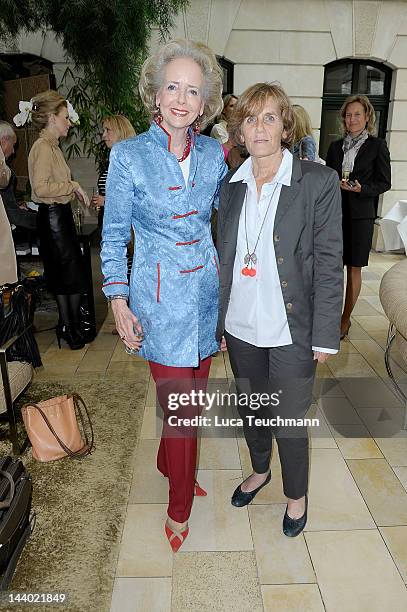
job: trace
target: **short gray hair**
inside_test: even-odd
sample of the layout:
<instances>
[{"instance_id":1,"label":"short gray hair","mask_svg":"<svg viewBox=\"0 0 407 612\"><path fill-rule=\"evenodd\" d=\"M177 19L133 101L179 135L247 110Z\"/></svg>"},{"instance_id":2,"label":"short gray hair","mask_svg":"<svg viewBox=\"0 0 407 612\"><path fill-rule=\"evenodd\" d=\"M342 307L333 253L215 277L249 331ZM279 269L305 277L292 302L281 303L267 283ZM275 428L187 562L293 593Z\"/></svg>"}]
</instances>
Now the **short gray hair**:
<instances>
[{"instance_id":1,"label":"short gray hair","mask_svg":"<svg viewBox=\"0 0 407 612\"><path fill-rule=\"evenodd\" d=\"M196 43L192 41L183 39L177 39L169 42L159 48L155 54L151 56L144 62L139 83L139 90L142 101L153 118L156 105L156 95L162 84L164 68L173 60L180 57L188 57L195 61L201 68L204 79L204 88L203 93L204 109L201 121L203 127L219 114L223 107L222 97L223 73L212 50L202 43Z\"/></svg>"},{"instance_id":2,"label":"short gray hair","mask_svg":"<svg viewBox=\"0 0 407 612\"><path fill-rule=\"evenodd\" d=\"M5 121L0 121L0 140L4 138L11 138L16 135L12 125L9 123Z\"/></svg>"}]
</instances>

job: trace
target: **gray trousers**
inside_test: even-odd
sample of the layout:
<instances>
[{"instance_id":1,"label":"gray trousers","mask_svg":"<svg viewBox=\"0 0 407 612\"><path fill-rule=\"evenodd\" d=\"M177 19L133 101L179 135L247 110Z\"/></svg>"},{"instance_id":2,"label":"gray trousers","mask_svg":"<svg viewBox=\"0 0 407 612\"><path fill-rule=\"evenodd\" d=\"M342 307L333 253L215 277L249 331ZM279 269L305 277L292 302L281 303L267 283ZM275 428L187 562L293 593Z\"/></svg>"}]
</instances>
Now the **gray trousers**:
<instances>
[{"instance_id":1,"label":"gray trousers","mask_svg":"<svg viewBox=\"0 0 407 612\"><path fill-rule=\"evenodd\" d=\"M265 419L280 417L286 419L300 419L304 417L311 403L316 366L311 348L304 349L294 345L271 348L260 348L245 342L225 332L226 339L231 365L239 395L238 412L243 421L243 430L250 454L253 470L258 473L264 473L269 470L272 448L272 436L276 437L281 465L284 495L292 499L300 499L308 490L309 450L307 427L302 426L280 426L254 425L253 420L246 417L254 414L256 418ZM277 406L264 406L254 410L239 400L243 395L250 394L257 399L259 393L278 394L279 402Z\"/></svg>"}]
</instances>

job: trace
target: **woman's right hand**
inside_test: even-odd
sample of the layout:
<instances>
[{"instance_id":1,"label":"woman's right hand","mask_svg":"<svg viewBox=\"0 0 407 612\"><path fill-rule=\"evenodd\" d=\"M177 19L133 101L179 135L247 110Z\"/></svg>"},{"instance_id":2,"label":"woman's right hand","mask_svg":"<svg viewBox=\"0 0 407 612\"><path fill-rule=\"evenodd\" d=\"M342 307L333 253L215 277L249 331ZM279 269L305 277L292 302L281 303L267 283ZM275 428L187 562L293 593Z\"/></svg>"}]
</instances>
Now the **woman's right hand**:
<instances>
[{"instance_id":1,"label":"woman's right hand","mask_svg":"<svg viewBox=\"0 0 407 612\"><path fill-rule=\"evenodd\" d=\"M86 192L79 186L74 192L77 197L85 206L89 207L90 205L89 198Z\"/></svg>"},{"instance_id":2,"label":"woman's right hand","mask_svg":"<svg viewBox=\"0 0 407 612\"><path fill-rule=\"evenodd\" d=\"M111 301L111 306L115 321L117 331L124 344L129 348L139 351L142 343L140 336L136 332L142 333L142 328L137 318L128 307L126 299L117 298Z\"/></svg>"},{"instance_id":3,"label":"woman's right hand","mask_svg":"<svg viewBox=\"0 0 407 612\"><path fill-rule=\"evenodd\" d=\"M105 197L101 195L97 194L96 194L92 196L91 201L91 206L96 208L99 207L103 207L105 202Z\"/></svg>"}]
</instances>

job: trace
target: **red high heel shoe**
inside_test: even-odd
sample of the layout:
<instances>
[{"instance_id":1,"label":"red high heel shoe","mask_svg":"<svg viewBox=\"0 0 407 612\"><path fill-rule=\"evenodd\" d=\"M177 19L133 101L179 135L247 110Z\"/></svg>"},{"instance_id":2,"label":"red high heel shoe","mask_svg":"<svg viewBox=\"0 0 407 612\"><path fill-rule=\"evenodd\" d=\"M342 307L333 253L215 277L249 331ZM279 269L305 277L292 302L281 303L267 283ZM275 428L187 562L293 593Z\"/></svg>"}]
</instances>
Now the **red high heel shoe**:
<instances>
[{"instance_id":1,"label":"red high heel shoe","mask_svg":"<svg viewBox=\"0 0 407 612\"><path fill-rule=\"evenodd\" d=\"M197 496L207 496L207 492L201 487L200 486L197 480L195 480L194 489L194 495Z\"/></svg>"},{"instance_id":2,"label":"red high heel shoe","mask_svg":"<svg viewBox=\"0 0 407 612\"><path fill-rule=\"evenodd\" d=\"M182 532L176 530L169 527L168 523L166 521L165 526L165 531L167 538L174 553L176 553L179 549L185 540L188 535L189 531L189 526Z\"/></svg>"}]
</instances>

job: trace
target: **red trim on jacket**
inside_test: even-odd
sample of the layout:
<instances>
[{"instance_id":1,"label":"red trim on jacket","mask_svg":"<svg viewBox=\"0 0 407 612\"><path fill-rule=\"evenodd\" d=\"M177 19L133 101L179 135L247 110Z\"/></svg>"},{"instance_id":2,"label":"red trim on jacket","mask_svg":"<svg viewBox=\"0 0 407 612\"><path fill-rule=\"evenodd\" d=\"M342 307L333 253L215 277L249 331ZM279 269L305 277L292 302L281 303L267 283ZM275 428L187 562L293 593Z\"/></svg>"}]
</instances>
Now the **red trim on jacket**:
<instances>
[{"instance_id":1,"label":"red trim on jacket","mask_svg":"<svg viewBox=\"0 0 407 612\"><path fill-rule=\"evenodd\" d=\"M183 273L189 273L194 272L198 270L203 268L205 266L201 265L191 269L185 270L181 270L178 272Z\"/></svg>"},{"instance_id":2,"label":"red trim on jacket","mask_svg":"<svg viewBox=\"0 0 407 612\"><path fill-rule=\"evenodd\" d=\"M125 282L117 281L115 282L110 282L102 285L102 288L112 285L124 285L128 286L128 282Z\"/></svg>"},{"instance_id":3,"label":"red trim on jacket","mask_svg":"<svg viewBox=\"0 0 407 612\"><path fill-rule=\"evenodd\" d=\"M219 267L215 254L213 257L216 267L218 275L219 275L220 271L219 272Z\"/></svg>"},{"instance_id":4,"label":"red trim on jacket","mask_svg":"<svg viewBox=\"0 0 407 612\"><path fill-rule=\"evenodd\" d=\"M182 186L171 186L167 188L169 189L167 190L169 190L173 191L182 189Z\"/></svg>"},{"instance_id":5,"label":"red trim on jacket","mask_svg":"<svg viewBox=\"0 0 407 612\"><path fill-rule=\"evenodd\" d=\"M200 242L201 239L197 239L187 242L178 242L177 241L176 246L185 246L194 244Z\"/></svg>"},{"instance_id":6,"label":"red trim on jacket","mask_svg":"<svg viewBox=\"0 0 407 612\"><path fill-rule=\"evenodd\" d=\"M193 211L188 212L184 214L178 215L177 214L172 216L172 219L179 219L187 217L191 215L199 214L197 210L193 210Z\"/></svg>"},{"instance_id":7,"label":"red trim on jacket","mask_svg":"<svg viewBox=\"0 0 407 612\"><path fill-rule=\"evenodd\" d=\"M160 264L161 263L157 262L157 290L156 295L157 303L161 302L160 301L160 291L161 281Z\"/></svg>"}]
</instances>

